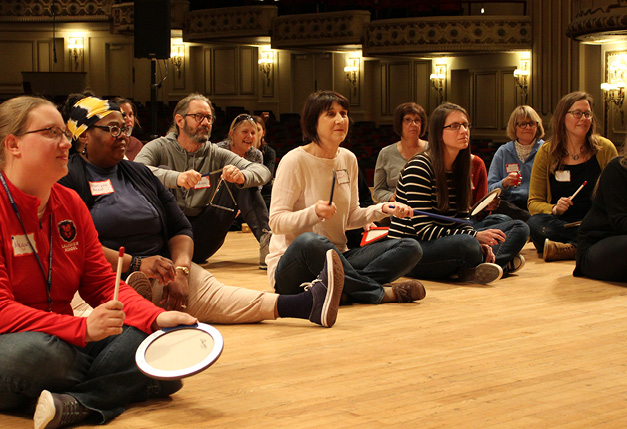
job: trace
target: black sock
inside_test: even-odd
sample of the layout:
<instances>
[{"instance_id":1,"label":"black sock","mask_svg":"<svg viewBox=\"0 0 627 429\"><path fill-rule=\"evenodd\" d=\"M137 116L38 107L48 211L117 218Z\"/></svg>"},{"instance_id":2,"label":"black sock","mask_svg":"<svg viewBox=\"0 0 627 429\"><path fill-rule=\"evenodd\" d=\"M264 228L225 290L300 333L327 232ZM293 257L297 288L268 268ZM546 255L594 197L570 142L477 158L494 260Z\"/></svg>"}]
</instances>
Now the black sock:
<instances>
[{"instance_id":1,"label":"black sock","mask_svg":"<svg viewBox=\"0 0 627 429\"><path fill-rule=\"evenodd\" d=\"M313 304L313 296L310 290L304 292L296 295L279 295L277 302L277 310L279 317L288 317L305 319L309 319L309 318Z\"/></svg>"}]
</instances>

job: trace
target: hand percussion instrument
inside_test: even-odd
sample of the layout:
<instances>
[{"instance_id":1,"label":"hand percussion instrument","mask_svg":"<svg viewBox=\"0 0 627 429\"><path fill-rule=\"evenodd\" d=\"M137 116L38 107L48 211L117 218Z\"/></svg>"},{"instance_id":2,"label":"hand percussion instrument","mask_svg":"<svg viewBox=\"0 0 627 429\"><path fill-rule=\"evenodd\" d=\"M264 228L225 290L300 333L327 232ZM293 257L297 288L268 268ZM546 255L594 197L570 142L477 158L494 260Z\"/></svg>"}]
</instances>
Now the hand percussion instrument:
<instances>
[{"instance_id":1,"label":"hand percussion instrument","mask_svg":"<svg viewBox=\"0 0 627 429\"><path fill-rule=\"evenodd\" d=\"M135 359L140 370L149 377L162 380L170 380L179 379L197 374L210 366L218 359L222 352L224 343L223 338L217 329L207 324L199 323L194 325L182 325L171 328L164 328L151 334L142 342L137 350Z\"/></svg>"},{"instance_id":2,"label":"hand percussion instrument","mask_svg":"<svg viewBox=\"0 0 627 429\"><path fill-rule=\"evenodd\" d=\"M471 216L475 216L483 210L501 194L501 188L496 188L487 194L479 201L474 206L471 211Z\"/></svg>"},{"instance_id":3,"label":"hand percussion instrument","mask_svg":"<svg viewBox=\"0 0 627 429\"><path fill-rule=\"evenodd\" d=\"M389 231L389 227L372 227L370 230L366 231L362 234L362 238L360 246L364 246L371 243L375 242L387 236Z\"/></svg>"}]
</instances>

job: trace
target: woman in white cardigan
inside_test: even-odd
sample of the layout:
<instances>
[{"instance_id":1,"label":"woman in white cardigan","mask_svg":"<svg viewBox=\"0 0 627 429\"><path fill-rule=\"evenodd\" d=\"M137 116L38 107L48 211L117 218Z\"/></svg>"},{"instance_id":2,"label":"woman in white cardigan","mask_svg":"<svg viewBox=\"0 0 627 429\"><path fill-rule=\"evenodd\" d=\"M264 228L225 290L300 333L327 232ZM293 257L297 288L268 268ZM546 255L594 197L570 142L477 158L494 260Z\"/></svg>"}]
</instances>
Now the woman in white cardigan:
<instances>
[{"instance_id":1,"label":"woman in white cardigan","mask_svg":"<svg viewBox=\"0 0 627 429\"><path fill-rule=\"evenodd\" d=\"M345 229L358 229L392 214L399 217L412 216L412 211L406 204L386 203L360 208L358 196L358 168L356 158L353 153L339 146L346 138L349 126L348 99L333 91L320 91L310 95L305 103L301 117L301 127L308 144L292 150L281 159L273 186L270 210L270 226L273 232L267 264L270 282L281 295L299 293L301 284L310 281L320 272L326 251L333 248L340 254L344 268L344 292L348 301L377 304L383 302L412 302L424 298L425 294L422 284L415 280L392 284L388 284L406 274L420 259L422 252L416 241L411 239L397 240L384 239L366 246L349 250L346 245Z\"/></svg>"}]
</instances>

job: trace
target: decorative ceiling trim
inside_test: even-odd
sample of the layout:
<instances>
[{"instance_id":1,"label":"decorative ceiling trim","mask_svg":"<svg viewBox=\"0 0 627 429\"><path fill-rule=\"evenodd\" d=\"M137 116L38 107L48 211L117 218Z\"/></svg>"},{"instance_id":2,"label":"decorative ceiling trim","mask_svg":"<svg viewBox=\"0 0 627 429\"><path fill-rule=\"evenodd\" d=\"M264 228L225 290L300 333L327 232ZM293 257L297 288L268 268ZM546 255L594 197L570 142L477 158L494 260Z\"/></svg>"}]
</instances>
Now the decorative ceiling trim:
<instances>
[{"instance_id":1,"label":"decorative ceiling trim","mask_svg":"<svg viewBox=\"0 0 627 429\"><path fill-rule=\"evenodd\" d=\"M272 26L272 38L271 43L273 48L282 49L323 46L334 45L349 45L362 43L365 25L370 21L370 12L366 11L355 10L351 11L283 16L274 19Z\"/></svg>"},{"instance_id":2,"label":"decorative ceiling trim","mask_svg":"<svg viewBox=\"0 0 627 429\"><path fill-rule=\"evenodd\" d=\"M477 52L528 49L532 49L532 25L530 17L506 16L471 16L467 17L438 17L382 20L369 23L366 27L363 49L363 56L391 54L413 54L439 52L461 53L466 52Z\"/></svg>"},{"instance_id":3,"label":"decorative ceiling trim","mask_svg":"<svg viewBox=\"0 0 627 429\"><path fill-rule=\"evenodd\" d=\"M575 19L567 26L566 35L571 38L583 41L619 35L625 36L627 33L627 6L625 6L626 1L616 1L605 0L596 2L592 5L587 4L587 7L583 7L580 2L574 2L579 4L580 8L575 15Z\"/></svg>"},{"instance_id":4,"label":"decorative ceiling trim","mask_svg":"<svg viewBox=\"0 0 627 429\"><path fill-rule=\"evenodd\" d=\"M111 8L112 0L67 0L62 2L54 2L55 12L55 21L60 22L105 22L110 20ZM0 1L0 22L52 22L53 18L52 14L53 0L14 0L12 1Z\"/></svg>"},{"instance_id":5,"label":"decorative ceiling trim","mask_svg":"<svg viewBox=\"0 0 627 429\"><path fill-rule=\"evenodd\" d=\"M183 30L183 40L187 42L199 42L242 37L270 36L273 20L277 15L279 9L275 6L248 6L246 7L220 8L194 11L187 13Z\"/></svg>"}]
</instances>

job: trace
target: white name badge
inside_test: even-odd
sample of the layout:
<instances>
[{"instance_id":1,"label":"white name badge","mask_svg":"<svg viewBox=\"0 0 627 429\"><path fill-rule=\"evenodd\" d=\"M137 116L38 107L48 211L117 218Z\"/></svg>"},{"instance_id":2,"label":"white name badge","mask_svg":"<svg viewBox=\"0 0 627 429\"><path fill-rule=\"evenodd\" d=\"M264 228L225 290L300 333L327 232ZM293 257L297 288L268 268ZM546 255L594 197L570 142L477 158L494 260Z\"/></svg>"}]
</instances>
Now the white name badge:
<instances>
[{"instance_id":1,"label":"white name badge","mask_svg":"<svg viewBox=\"0 0 627 429\"><path fill-rule=\"evenodd\" d=\"M508 163L510 164L506 164L506 171L508 174L514 172L518 172L520 171L519 164L517 163Z\"/></svg>"},{"instance_id":2,"label":"white name badge","mask_svg":"<svg viewBox=\"0 0 627 429\"><path fill-rule=\"evenodd\" d=\"M90 181L89 183L92 196L98 196L103 195L110 194L115 192L111 182L108 178L108 180L95 182Z\"/></svg>"},{"instance_id":3,"label":"white name badge","mask_svg":"<svg viewBox=\"0 0 627 429\"><path fill-rule=\"evenodd\" d=\"M208 188L210 187L210 183L209 176L205 176L201 178L201 179L194 187L194 189L203 189Z\"/></svg>"},{"instance_id":4,"label":"white name badge","mask_svg":"<svg viewBox=\"0 0 627 429\"><path fill-rule=\"evenodd\" d=\"M350 183L349 177L346 169L342 169L344 170L336 170L337 183L340 184L345 184Z\"/></svg>"},{"instance_id":5,"label":"white name badge","mask_svg":"<svg viewBox=\"0 0 627 429\"><path fill-rule=\"evenodd\" d=\"M35 251L37 251L36 247L36 243L34 238L34 234L30 233L32 234L28 234L28 238L24 235L19 235L11 236L14 256L29 255L33 253L33 250L30 245L28 241L29 240L35 248Z\"/></svg>"},{"instance_id":6,"label":"white name badge","mask_svg":"<svg viewBox=\"0 0 627 429\"><path fill-rule=\"evenodd\" d=\"M571 180L570 170L556 170L555 173L555 177L558 182L570 182Z\"/></svg>"}]
</instances>

